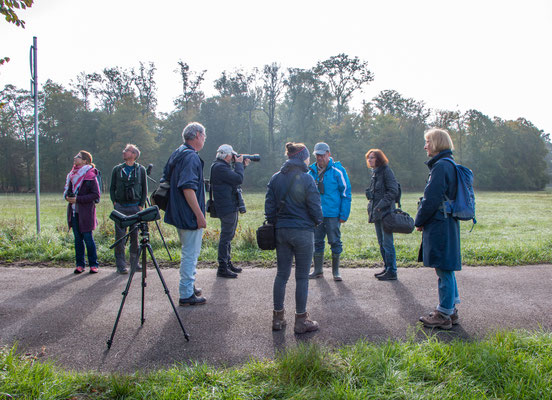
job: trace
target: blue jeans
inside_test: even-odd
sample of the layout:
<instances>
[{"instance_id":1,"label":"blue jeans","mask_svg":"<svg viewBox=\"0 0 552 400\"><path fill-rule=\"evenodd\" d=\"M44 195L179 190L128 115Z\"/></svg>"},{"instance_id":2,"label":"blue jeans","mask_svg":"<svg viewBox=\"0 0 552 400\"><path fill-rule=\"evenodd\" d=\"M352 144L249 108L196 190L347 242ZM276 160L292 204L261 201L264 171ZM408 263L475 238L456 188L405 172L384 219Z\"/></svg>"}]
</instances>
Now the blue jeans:
<instances>
[{"instance_id":1,"label":"blue jeans","mask_svg":"<svg viewBox=\"0 0 552 400\"><path fill-rule=\"evenodd\" d=\"M437 307L437 311L447 315L452 315L454 311L455 305L460 303L460 300L455 275L455 271L451 271L435 268L436 273L439 278L438 281L439 305Z\"/></svg>"},{"instance_id":2,"label":"blue jeans","mask_svg":"<svg viewBox=\"0 0 552 400\"><path fill-rule=\"evenodd\" d=\"M95 242L93 236L92 231L88 232L80 232L79 228L78 217L78 213L72 215L72 222L71 222L74 235L74 243L76 258L76 266L85 267L85 260L84 256L85 252L85 244L86 246L86 251L88 259L88 263L89 267L98 267L97 252Z\"/></svg>"},{"instance_id":3,"label":"blue jeans","mask_svg":"<svg viewBox=\"0 0 552 400\"><path fill-rule=\"evenodd\" d=\"M178 234L182 245L181 252L180 274L179 291L181 300L190 297L194 292L193 288L194 286L197 261L200 254L202 242L203 229L189 230L177 229Z\"/></svg>"},{"instance_id":4,"label":"blue jeans","mask_svg":"<svg viewBox=\"0 0 552 400\"><path fill-rule=\"evenodd\" d=\"M322 223L315 228L314 237L314 253L323 253L325 246L325 236L327 235L332 254L342 254L342 246L340 228L341 224L338 217L324 217Z\"/></svg>"},{"instance_id":5,"label":"blue jeans","mask_svg":"<svg viewBox=\"0 0 552 400\"><path fill-rule=\"evenodd\" d=\"M231 242L234 237L236 231L238 220L238 211L236 211L219 218L221 221L221 230L219 239L218 250L218 263L226 263L230 262L231 258Z\"/></svg>"},{"instance_id":6,"label":"blue jeans","mask_svg":"<svg viewBox=\"0 0 552 400\"><path fill-rule=\"evenodd\" d=\"M382 256L384 262L385 268L391 271L396 273L397 269L396 264L396 254L394 245L393 234L391 233L386 233L383 229L383 225L381 220L374 222L378 243L380 248L380 252Z\"/></svg>"},{"instance_id":7,"label":"blue jeans","mask_svg":"<svg viewBox=\"0 0 552 400\"><path fill-rule=\"evenodd\" d=\"M296 309L296 313L300 314L306 312L309 280L308 276L313 254L313 241L314 235L312 231L303 229L285 228L278 228L276 232L277 273L274 281L273 292L274 310L280 311L284 309L284 304L286 285L290 276L294 255L296 267L295 271L296 289L295 293Z\"/></svg>"}]
</instances>

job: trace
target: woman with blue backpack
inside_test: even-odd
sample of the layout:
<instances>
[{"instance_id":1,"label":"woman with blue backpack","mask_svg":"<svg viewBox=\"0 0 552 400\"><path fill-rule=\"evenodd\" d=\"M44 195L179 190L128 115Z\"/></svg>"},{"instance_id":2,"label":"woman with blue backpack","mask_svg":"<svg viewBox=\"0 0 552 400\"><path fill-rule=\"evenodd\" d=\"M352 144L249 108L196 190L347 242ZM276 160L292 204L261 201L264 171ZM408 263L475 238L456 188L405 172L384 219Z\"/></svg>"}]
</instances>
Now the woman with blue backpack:
<instances>
[{"instance_id":1,"label":"woman with blue backpack","mask_svg":"<svg viewBox=\"0 0 552 400\"><path fill-rule=\"evenodd\" d=\"M425 142L424 148L430 158L426 163L430 170L429 176L423 197L420 202L415 220L416 229L422 232L422 246L420 250L421 260L424 266L435 268L438 279L438 286L439 302L435 310L427 315L419 318L425 327L432 328L451 329L453 324L458 324L458 312L455 304L460 304L455 272L461 270L461 254L459 220L447 211L445 202L450 199L457 199L457 189L458 185L457 168L452 155L453 143L448 132L443 129L434 128L429 130L424 134Z\"/></svg>"}]
</instances>

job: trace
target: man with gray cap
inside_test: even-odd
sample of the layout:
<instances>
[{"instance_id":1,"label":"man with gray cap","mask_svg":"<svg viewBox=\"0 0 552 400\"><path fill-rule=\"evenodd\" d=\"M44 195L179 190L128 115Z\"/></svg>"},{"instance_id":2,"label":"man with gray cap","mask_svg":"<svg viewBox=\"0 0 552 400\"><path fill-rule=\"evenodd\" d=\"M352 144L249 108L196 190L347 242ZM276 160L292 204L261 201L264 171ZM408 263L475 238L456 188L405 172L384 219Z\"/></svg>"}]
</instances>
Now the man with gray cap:
<instances>
[{"instance_id":1,"label":"man with gray cap","mask_svg":"<svg viewBox=\"0 0 552 400\"><path fill-rule=\"evenodd\" d=\"M310 279L323 277L323 269L325 240L326 234L332 253L332 274L335 281L342 281L339 270L342 247L340 227L349 217L351 205L351 185L346 171L339 161L334 161L331 156L329 144L319 141L314 148L314 154L317 160L309 168L309 174L314 178L321 196L322 209L324 218L322 223L315 228L314 241L314 253L313 257L314 271L309 275Z\"/></svg>"},{"instance_id":2,"label":"man with gray cap","mask_svg":"<svg viewBox=\"0 0 552 400\"><path fill-rule=\"evenodd\" d=\"M247 166L250 162L249 158L245 160L234 151L231 145L223 144L217 150L216 158L211 167L210 181L213 195L213 205L217 216L221 222L221 228L218 249L218 264L217 277L228 278L237 278L237 274L241 272L241 268L233 265L231 261L231 243L236 231L238 220L239 192L244 176L244 165Z\"/></svg>"}]
</instances>

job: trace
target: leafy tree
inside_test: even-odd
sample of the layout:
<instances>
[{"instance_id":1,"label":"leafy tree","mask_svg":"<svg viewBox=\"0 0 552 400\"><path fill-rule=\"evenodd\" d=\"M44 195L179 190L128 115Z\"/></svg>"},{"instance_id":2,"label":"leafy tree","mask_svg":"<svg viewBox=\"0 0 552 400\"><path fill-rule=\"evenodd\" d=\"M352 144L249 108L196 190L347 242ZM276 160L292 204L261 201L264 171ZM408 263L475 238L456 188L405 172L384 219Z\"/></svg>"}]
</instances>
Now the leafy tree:
<instances>
[{"instance_id":1,"label":"leafy tree","mask_svg":"<svg viewBox=\"0 0 552 400\"><path fill-rule=\"evenodd\" d=\"M263 88L264 92L263 101L263 110L266 114L268 119L268 142L271 153L274 152L275 146L275 129L276 109L278 102L278 100L284 88L284 76L282 72L280 72L280 66L276 63L272 63L272 64L264 66L263 73Z\"/></svg>"},{"instance_id":2,"label":"leafy tree","mask_svg":"<svg viewBox=\"0 0 552 400\"><path fill-rule=\"evenodd\" d=\"M3 15L8 23L12 23L20 27L25 28L25 21L20 19L15 10L30 8L33 4L34 0L0 0L0 15Z\"/></svg>"},{"instance_id":3,"label":"leafy tree","mask_svg":"<svg viewBox=\"0 0 552 400\"><path fill-rule=\"evenodd\" d=\"M341 53L324 61L318 62L314 70L317 75L326 79L337 104L336 108L337 112L337 122L340 123L347 109L347 104L354 92L360 89L365 85L374 80L374 75L368 68L367 62L361 61L358 57L350 58L347 54Z\"/></svg>"},{"instance_id":4,"label":"leafy tree","mask_svg":"<svg viewBox=\"0 0 552 400\"><path fill-rule=\"evenodd\" d=\"M199 106L204 99L204 94L200 89L201 84L204 79L204 75L208 71L204 70L198 73L190 72L190 66L181 60L178 62L179 68L174 72L179 72L182 82L182 94L173 102L178 109L182 109L188 112L192 108L199 109Z\"/></svg>"},{"instance_id":5,"label":"leafy tree","mask_svg":"<svg viewBox=\"0 0 552 400\"><path fill-rule=\"evenodd\" d=\"M142 61L140 65L138 72L135 72L134 69L131 69L132 80L138 91L138 100L141 107L141 111L142 115L154 115L157 104L157 96L156 92L157 90L156 83L154 79L154 75L156 70L154 63L150 62L147 68Z\"/></svg>"}]
</instances>

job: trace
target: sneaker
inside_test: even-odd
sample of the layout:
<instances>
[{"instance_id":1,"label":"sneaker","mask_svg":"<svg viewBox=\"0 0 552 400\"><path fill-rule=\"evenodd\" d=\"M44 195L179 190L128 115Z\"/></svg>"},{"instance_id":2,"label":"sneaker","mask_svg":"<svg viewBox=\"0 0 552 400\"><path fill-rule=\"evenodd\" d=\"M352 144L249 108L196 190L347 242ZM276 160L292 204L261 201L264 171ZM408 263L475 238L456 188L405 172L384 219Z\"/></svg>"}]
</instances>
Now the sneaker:
<instances>
[{"instance_id":1,"label":"sneaker","mask_svg":"<svg viewBox=\"0 0 552 400\"><path fill-rule=\"evenodd\" d=\"M384 274L380 275L377 276L377 279L381 281L384 281L397 280L397 273L390 270L386 270Z\"/></svg>"},{"instance_id":2,"label":"sneaker","mask_svg":"<svg viewBox=\"0 0 552 400\"><path fill-rule=\"evenodd\" d=\"M182 299L179 299L179 305L181 306L192 305L190 306L197 305L201 305L206 303L206 299L203 297L199 297L194 294L193 293L190 297Z\"/></svg>"},{"instance_id":3,"label":"sneaker","mask_svg":"<svg viewBox=\"0 0 552 400\"><path fill-rule=\"evenodd\" d=\"M91 266L89 273L91 274L95 274L99 272L99 270L97 266L93 266L92 268Z\"/></svg>"},{"instance_id":4,"label":"sneaker","mask_svg":"<svg viewBox=\"0 0 552 400\"><path fill-rule=\"evenodd\" d=\"M77 266L74 271L74 274L79 274L83 272L84 272L84 267L78 266Z\"/></svg>"},{"instance_id":5,"label":"sneaker","mask_svg":"<svg viewBox=\"0 0 552 400\"><path fill-rule=\"evenodd\" d=\"M376 278L380 276L385 274L387 270L385 267L383 270L379 272L374 274L374 275Z\"/></svg>"},{"instance_id":6,"label":"sneaker","mask_svg":"<svg viewBox=\"0 0 552 400\"><path fill-rule=\"evenodd\" d=\"M232 262L228 262L228 267L232 272L236 273L240 273L242 272L242 268L233 265Z\"/></svg>"},{"instance_id":7,"label":"sneaker","mask_svg":"<svg viewBox=\"0 0 552 400\"><path fill-rule=\"evenodd\" d=\"M448 330L452 328L452 321L450 317L436 310L426 316L420 317L420 320L426 328L438 328Z\"/></svg>"},{"instance_id":8,"label":"sneaker","mask_svg":"<svg viewBox=\"0 0 552 400\"><path fill-rule=\"evenodd\" d=\"M451 319L452 325L456 325L459 324L459 320L458 311L455 307L453 313L450 317Z\"/></svg>"},{"instance_id":9,"label":"sneaker","mask_svg":"<svg viewBox=\"0 0 552 400\"><path fill-rule=\"evenodd\" d=\"M118 274L124 275L128 274L128 269L124 267L122 268L118 268L117 271Z\"/></svg>"}]
</instances>

